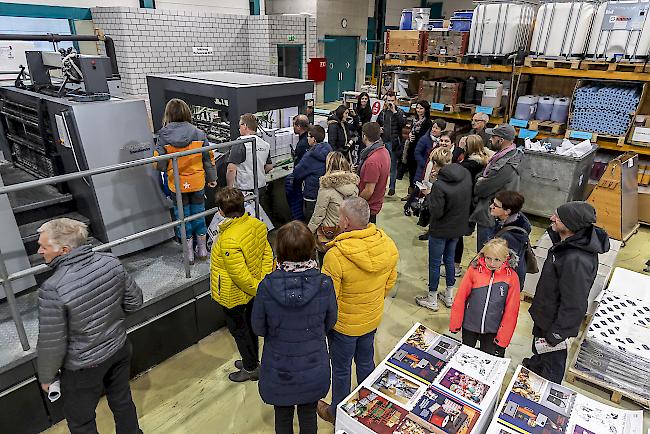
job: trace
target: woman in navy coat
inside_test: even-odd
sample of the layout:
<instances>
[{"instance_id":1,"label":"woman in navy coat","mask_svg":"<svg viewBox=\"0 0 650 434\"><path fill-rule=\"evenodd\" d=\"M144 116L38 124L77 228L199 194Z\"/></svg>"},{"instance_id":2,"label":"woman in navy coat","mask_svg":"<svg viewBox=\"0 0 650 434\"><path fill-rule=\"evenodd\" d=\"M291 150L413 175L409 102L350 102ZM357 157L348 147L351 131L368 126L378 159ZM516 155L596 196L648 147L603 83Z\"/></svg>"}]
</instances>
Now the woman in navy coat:
<instances>
[{"instance_id":1,"label":"woman in navy coat","mask_svg":"<svg viewBox=\"0 0 650 434\"><path fill-rule=\"evenodd\" d=\"M296 405L301 434L317 434L317 415L316 411L318 400L326 396L330 386L330 360L325 337L337 322L337 304L332 279L321 273L314 258L315 242L312 233L303 222L293 221L278 229L276 244L278 269L265 277L259 285L252 313L252 326L254 333L265 338L260 369L259 390L263 401L275 407L275 430L277 434L293 433L293 417Z\"/></svg>"}]
</instances>

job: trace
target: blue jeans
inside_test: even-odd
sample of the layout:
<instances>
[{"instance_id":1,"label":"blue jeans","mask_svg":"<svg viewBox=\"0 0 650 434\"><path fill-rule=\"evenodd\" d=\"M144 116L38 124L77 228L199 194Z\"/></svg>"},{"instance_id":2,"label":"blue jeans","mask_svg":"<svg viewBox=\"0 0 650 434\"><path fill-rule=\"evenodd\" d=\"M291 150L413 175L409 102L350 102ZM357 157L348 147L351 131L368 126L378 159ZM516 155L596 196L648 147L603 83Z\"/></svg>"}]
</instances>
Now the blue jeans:
<instances>
[{"instance_id":1,"label":"blue jeans","mask_svg":"<svg viewBox=\"0 0 650 434\"><path fill-rule=\"evenodd\" d=\"M397 175L397 171L398 159L393 151L393 147L391 142L384 142L385 146L389 152L391 160L389 186L389 190L395 190Z\"/></svg>"},{"instance_id":2,"label":"blue jeans","mask_svg":"<svg viewBox=\"0 0 650 434\"><path fill-rule=\"evenodd\" d=\"M429 234L428 250L429 258L429 292L437 292L440 275L440 266L443 261L446 268L445 270L446 286L452 288L455 283L455 266L454 262L455 254L455 250L458 239L451 239L435 238Z\"/></svg>"},{"instance_id":3,"label":"blue jeans","mask_svg":"<svg viewBox=\"0 0 650 434\"><path fill-rule=\"evenodd\" d=\"M376 329L362 336L348 336L340 333L332 329L328 334L328 342L332 368L332 401L330 409L331 414L335 417L336 411L336 406L348 396L351 390L351 367L353 358L356 366L356 371L357 383L360 384L366 379L375 368L374 359L374 338Z\"/></svg>"},{"instance_id":4,"label":"blue jeans","mask_svg":"<svg viewBox=\"0 0 650 434\"><path fill-rule=\"evenodd\" d=\"M477 254L481 250L484 245L494 236L494 228L490 227L483 226L477 223Z\"/></svg>"},{"instance_id":5,"label":"blue jeans","mask_svg":"<svg viewBox=\"0 0 650 434\"><path fill-rule=\"evenodd\" d=\"M190 193L182 193L183 209L184 216L188 217L205 211L204 189L199 191ZM207 227L205 222L205 218L199 218L185 223L186 233L187 239L191 239L194 236L199 236L206 235L207 231ZM173 212L175 220L179 219L179 215L175 200L175 193L172 197L174 204ZM179 239L181 238L181 233L180 228L178 225L175 229L176 234Z\"/></svg>"}]
</instances>

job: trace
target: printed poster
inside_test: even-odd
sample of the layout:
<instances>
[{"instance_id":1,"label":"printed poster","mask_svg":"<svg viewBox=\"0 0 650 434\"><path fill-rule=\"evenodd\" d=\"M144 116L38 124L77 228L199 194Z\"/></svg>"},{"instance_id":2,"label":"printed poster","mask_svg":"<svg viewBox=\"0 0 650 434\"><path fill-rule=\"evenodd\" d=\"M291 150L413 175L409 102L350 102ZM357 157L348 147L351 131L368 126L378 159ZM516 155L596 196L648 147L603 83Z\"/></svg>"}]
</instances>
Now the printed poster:
<instances>
[{"instance_id":1,"label":"printed poster","mask_svg":"<svg viewBox=\"0 0 650 434\"><path fill-rule=\"evenodd\" d=\"M568 432L575 434L598 434L602 433L611 434L641 434L643 423L643 410L633 411L619 409L599 402L582 395L578 395L574 402L570 420L570 429Z\"/></svg>"},{"instance_id":2,"label":"printed poster","mask_svg":"<svg viewBox=\"0 0 650 434\"><path fill-rule=\"evenodd\" d=\"M429 329L422 325L419 325L411 335L407 339L405 343L423 351L433 355L443 361L449 361L457 349L461 347L461 343L451 338L437 333Z\"/></svg>"},{"instance_id":3,"label":"printed poster","mask_svg":"<svg viewBox=\"0 0 650 434\"><path fill-rule=\"evenodd\" d=\"M379 374L372 382L370 388L400 405L410 410L425 391L427 386L400 372L388 368L380 369Z\"/></svg>"},{"instance_id":4,"label":"printed poster","mask_svg":"<svg viewBox=\"0 0 650 434\"><path fill-rule=\"evenodd\" d=\"M409 412L404 409L369 389L362 387L348 401L343 404L341 408L348 416L367 427L377 434L393 434L402 421Z\"/></svg>"},{"instance_id":5,"label":"printed poster","mask_svg":"<svg viewBox=\"0 0 650 434\"><path fill-rule=\"evenodd\" d=\"M461 397L466 399L472 403L479 405L482 403L490 387L490 386L483 383L478 380L455 369L449 368L440 381L439 384L450 391Z\"/></svg>"},{"instance_id":6,"label":"printed poster","mask_svg":"<svg viewBox=\"0 0 650 434\"><path fill-rule=\"evenodd\" d=\"M503 377L510 363L510 359L500 358L489 355L477 349L466 346L461 346L456 353L454 358L449 366L485 384L490 385L501 384Z\"/></svg>"},{"instance_id":7,"label":"printed poster","mask_svg":"<svg viewBox=\"0 0 650 434\"><path fill-rule=\"evenodd\" d=\"M413 409L412 413L420 417L429 424L441 431L447 434L466 434L470 433L480 417L480 412L458 400L456 397L430 386L420 400Z\"/></svg>"},{"instance_id":8,"label":"printed poster","mask_svg":"<svg viewBox=\"0 0 650 434\"><path fill-rule=\"evenodd\" d=\"M528 399L514 392L510 392L506 401L498 417L498 422L512 429L516 432L524 434L564 434L568 425L568 416L556 412L534 401Z\"/></svg>"},{"instance_id":9,"label":"printed poster","mask_svg":"<svg viewBox=\"0 0 650 434\"><path fill-rule=\"evenodd\" d=\"M539 376L526 368L521 367L512 385L512 392L532 401L534 401L548 408L566 416L570 416L573 402L578 394L572 390L558 384L549 381Z\"/></svg>"},{"instance_id":10,"label":"printed poster","mask_svg":"<svg viewBox=\"0 0 650 434\"><path fill-rule=\"evenodd\" d=\"M446 362L432 355L410 345L405 343L394 353L390 357L387 362L388 365L415 378L428 384L434 381L445 365Z\"/></svg>"}]
</instances>

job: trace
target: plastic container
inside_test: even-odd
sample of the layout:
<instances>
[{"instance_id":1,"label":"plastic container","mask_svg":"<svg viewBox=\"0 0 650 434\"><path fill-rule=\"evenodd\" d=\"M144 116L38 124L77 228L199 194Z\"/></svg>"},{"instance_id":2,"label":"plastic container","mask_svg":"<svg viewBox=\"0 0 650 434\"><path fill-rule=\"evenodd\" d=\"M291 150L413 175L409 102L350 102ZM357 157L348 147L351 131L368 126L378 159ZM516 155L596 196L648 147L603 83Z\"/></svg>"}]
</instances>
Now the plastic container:
<instances>
[{"instance_id":1,"label":"plastic container","mask_svg":"<svg viewBox=\"0 0 650 434\"><path fill-rule=\"evenodd\" d=\"M648 17L650 3L646 1L609 1L602 3L599 7L594 20L594 25L589 40L587 56L594 59L612 60L621 57L634 60L644 60L648 58L650 51L650 21Z\"/></svg>"},{"instance_id":2,"label":"plastic container","mask_svg":"<svg viewBox=\"0 0 650 434\"><path fill-rule=\"evenodd\" d=\"M503 90L503 83L496 81L486 81L484 85L483 92L481 100L481 105L488 107L499 107L501 106Z\"/></svg>"},{"instance_id":3,"label":"plastic container","mask_svg":"<svg viewBox=\"0 0 650 434\"><path fill-rule=\"evenodd\" d=\"M525 95L518 98L514 117L517 119L528 120L534 119L535 114L537 109L537 104L540 97L533 95Z\"/></svg>"},{"instance_id":4,"label":"plastic container","mask_svg":"<svg viewBox=\"0 0 650 434\"><path fill-rule=\"evenodd\" d=\"M586 52L589 35L597 8L597 4L593 1L576 1L568 2L550 1L541 5L538 11L535 26L531 40L531 55L550 57L582 57Z\"/></svg>"},{"instance_id":5,"label":"plastic container","mask_svg":"<svg viewBox=\"0 0 650 434\"><path fill-rule=\"evenodd\" d=\"M430 8L412 8L412 24L411 28L414 30L427 30L427 26L429 22L430 16Z\"/></svg>"},{"instance_id":6,"label":"plastic container","mask_svg":"<svg viewBox=\"0 0 650 434\"><path fill-rule=\"evenodd\" d=\"M553 109L551 115L551 121L561 123L567 123L570 103L570 99L566 97L562 97L560 98L556 98L553 105Z\"/></svg>"},{"instance_id":7,"label":"plastic container","mask_svg":"<svg viewBox=\"0 0 650 434\"><path fill-rule=\"evenodd\" d=\"M544 96L539 98L536 111L535 118L537 120L543 121L547 121L551 119L551 115L553 111L554 104L555 98L550 96Z\"/></svg>"},{"instance_id":8,"label":"plastic container","mask_svg":"<svg viewBox=\"0 0 650 434\"><path fill-rule=\"evenodd\" d=\"M412 9L403 9L402 11L399 30L412 30L413 16L413 14Z\"/></svg>"},{"instance_id":9,"label":"plastic container","mask_svg":"<svg viewBox=\"0 0 650 434\"><path fill-rule=\"evenodd\" d=\"M482 2L475 8L472 18L468 55L478 55L507 56L520 50L526 50L534 18L534 9L531 4L515 2Z\"/></svg>"},{"instance_id":10,"label":"plastic container","mask_svg":"<svg viewBox=\"0 0 650 434\"><path fill-rule=\"evenodd\" d=\"M427 30L430 31L436 29L443 29L444 27L444 19L430 19L428 24L427 26Z\"/></svg>"},{"instance_id":11,"label":"plastic container","mask_svg":"<svg viewBox=\"0 0 650 434\"><path fill-rule=\"evenodd\" d=\"M467 104L474 104L476 96L477 88L477 82L478 84L476 77L471 76L465 81L465 86L463 102Z\"/></svg>"},{"instance_id":12,"label":"plastic container","mask_svg":"<svg viewBox=\"0 0 650 434\"><path fill-rule=\"evenodd\" d=\"M471 28L471 18L456 18L452 17L450 20L450 26L449 30L453 31L464 32L469 32Z\"/></svg>"},{"instance_id":13,"label":"plastic container","mask_svg":"<svg viewBox=\"0 0 650 434\"><path fill-rule=\"evenodd\" d=\"M454 12L451 18L462 18L471 19L473 15L474 11L472 10L460 10Z\"/></svg>"}]
</instances>

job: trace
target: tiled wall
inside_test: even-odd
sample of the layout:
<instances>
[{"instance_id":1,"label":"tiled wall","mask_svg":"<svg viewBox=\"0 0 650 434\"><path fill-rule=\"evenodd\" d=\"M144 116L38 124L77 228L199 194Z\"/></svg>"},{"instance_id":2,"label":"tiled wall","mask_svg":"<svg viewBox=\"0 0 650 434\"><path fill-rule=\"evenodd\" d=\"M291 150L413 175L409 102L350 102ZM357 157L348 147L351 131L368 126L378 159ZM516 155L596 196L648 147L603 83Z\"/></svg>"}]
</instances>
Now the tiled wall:
<instances>
[{"instance_id":1,"label":"tiled wall","mask_svg":"<svg viewBox=\"0 0 650 434\"><path fill-rule=\"evenodd\" d=\"M238 72L277 75L277 43L304 45L305 37L305 18L289 16L248 16L215 14L207 12L110 7L112 8L92 8L93 20L98 27L114 39L122 83L122 91L128 95L147 96L146 74L224 70ZM314 57L316 50L316 19L309 18L309 54ZM191 47L213 47L215 53L210 56L195 56ZM287 42L287 34L296 35L295 41ZM306 79L306 56L303 60L303 74Z\"/></svg>"}]
</instances>

